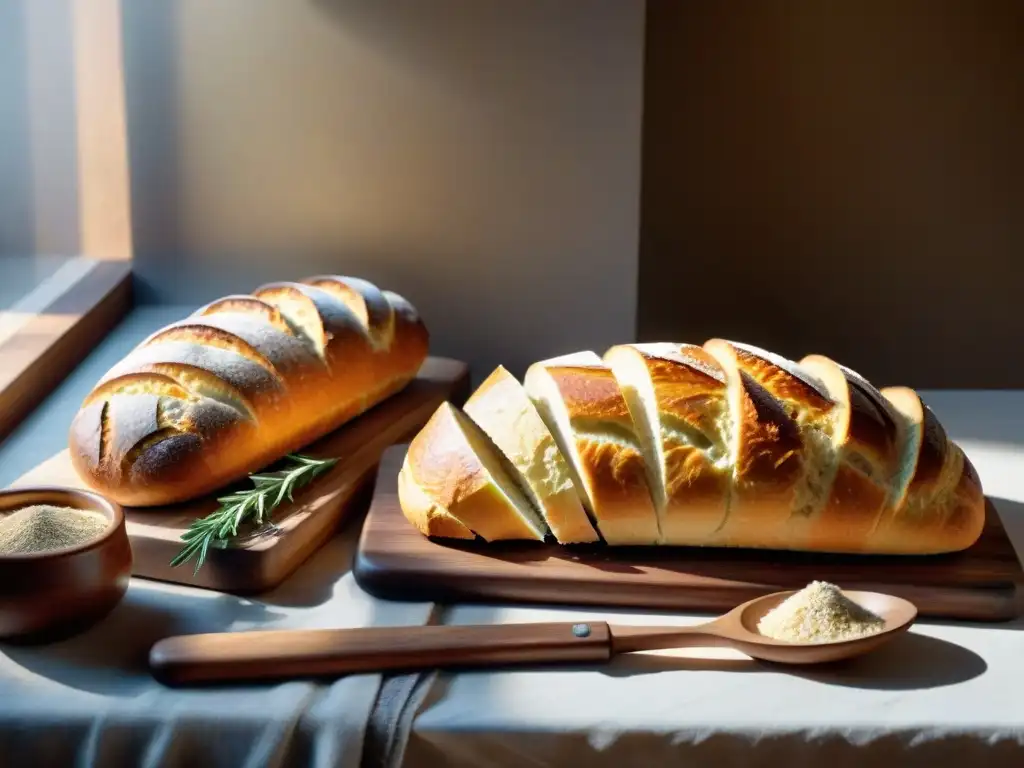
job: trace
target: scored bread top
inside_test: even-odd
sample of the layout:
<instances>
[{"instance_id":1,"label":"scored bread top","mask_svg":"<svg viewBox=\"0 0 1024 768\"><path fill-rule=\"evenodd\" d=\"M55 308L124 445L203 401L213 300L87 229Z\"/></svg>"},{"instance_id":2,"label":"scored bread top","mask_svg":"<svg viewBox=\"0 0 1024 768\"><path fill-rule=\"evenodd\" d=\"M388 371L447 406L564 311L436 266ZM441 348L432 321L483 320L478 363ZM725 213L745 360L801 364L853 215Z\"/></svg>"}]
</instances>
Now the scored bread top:
<instances>
[{"instance_id":1,"label":"scored bread top","mask_svg":"<svg viewBox=\"0 0 1024 768\"><path fill-rule=\"evenodd\" d=\"M925 554L963 550L979 538L985 519L985 498L975 468L914 390L898 387L878 390L859 374L819 354L796 363L747 344L713 339L701 346L673 343L616 344L601 359L592 350L540 361L527 369L523 387L500 366L477 390L465 405L513 490L524 489L522 502L504 504L525 517L536 511L554 520L544 503L545 481L558 476L560 490L570 481L590 520L606 543L749 547L862 554ZM435 513L424 517L422 496L404 511L420 530L432 536L467 520L453 508L440 503L436 492L427 495ZM455 479L473 475L458 456L427 436L431 470ZM424 463L419 454L407 454L404 483ZM563 457L565 470L552 471L550 456ZM537 410L524 408L523 388ZM564 544L568 540L555 523L550 526ZM555 448L547 451L546 433L550 433Z\"/></svg>"},{"instance_id":2,"label":"scored bread top","mask_svg":"<svg viewBox=\"0 0 1024 768\"><path fill-rule=\"evenodd\" d=\"M725 519L730 471L727 446L722 423L728 409L726 375L717 362L700 347L684 344L649 343L613 346L605 355L628 405L640 438L664 543L684 542L712 535Z\"/></svg>"},{"instance_id":3,"label":"scored bread top","mask_svg":"<svg viewBox=\"0 0 1024 768\"><path fill-rule=\"evenodd\" d=\"M828 397L823 385L791 361L753 346L712 338L704 346L726 369L738 372L740 381L752 381L770 397L770 401L783 409L792 436L792 425L796 425L795 442L791 454L786 460L793 470L793 484L785 489L786 495L793 494L785 505L775 502L772 507L780 516L784 505L796 519L786 522L776 521L772 528L787 537L798 535L785 530L790 526L801 527L803 520L813 518L826 501L836 470L835 420L837 415L835 405ZM764 500L737 498L731 506L738 508L750 501L760 505ZM732 519L734 524L740 520L738 515Z\"/></svg>"},{"instance_id":4,"label":"scored bread top","mask_svg":"<svg viewBox=\"0 0 1024 768\"><path fill-rule=\"evenodd\" d=\"M835 405L836 468L830 491L819 514L805 518L806 528L800 533L817 547L856 549L856 542L867 543L888 501L890 490L899 472L898 415L877 390L856 373L821 355L811 355L800 361L800 366L822 382Z\"/></svg>"},{"instance_id":5,"label":"scored bread top","mask_svg":"<svg viewBox=\"0 0 1024 768\"><path fill-rule=\"evenodd\" d=\"M841 372L847 385L850 407L847 445L854 453L862 471L880 482L889 482L893 474L899 471L900 456L898 416L893 407L871 383L854 371L833 361L832 366Z\"/></svg>"},{"instance_id":6,"label":"scored bread top","mask_svg":"<svg viewBox=\"0 0 1024 768\"><path fill-rule=\"evenodd\" d=\"M716 355L716 350L729 349L739 367L748 373L762 386L790 408L794 418L800 419L804 414L813 419L829 412L835 404L830 400L823 384L794 362L772 352L747 344L719 339L712 339L705 343L704 347Z\"/></svg>"},{"instance_id":7,"label":"scored bread top","mask_svg":"<svg viewBox=\"0 0 1024 768\"><path fill-rule=\"evenodd\" d=\"M395 326L394 308L397 301L390 301L386 293L367 281L359 278L346 277L318 276L303 281L330 294L345 304L358 319L376 346L387 347L394 336Z\"/></svg>"},{"instance_id":8,"label":"scored bread top","mask_svg":"<svg viewBox=\"0 0 1024 768\"><path fill-rule=\"evenodd\" d=\"M926 550L934 545L934 540L956 536L961 538L979 535L984 518L959 518L958 506L964 502L985 504L974 469L959 447L950 441L937 417L912 389L904 387L882 388L881 393L893 406L903 420L902 431L918 444L917 451L905 451L910 458L917 461L901 474L906 486L897 486L894 491L895 499L888 504L873 533L880 546L892 548L903 547L907 538L916 538L918 546ZM943 525L935 525L936 516Z\"/></svg>"},{"instance_id":9,"label":"scored bread top","mask_svg":"<svg viewBox=\"0 0 1024 768\"><path fill-rule=\"evenodd\" d=\"M510 463L510 469L536 509L541 513L555 538L562 543L596 542L600 538L589 520L574 486L568 463L520 382L503 367L499 365L464 404L464 411L485 433Z\"/></svg>"},{"instance_id":10,"label":"scored bread top","mask_svg":"<svg viewBox=\"0 0 1024 768\"><path fill-rule=\"evenodd\" d=\"M428 335L422 322L408 301L353 278L323 276L313 284L281 282L262 286L250 295L230 295L198 308L192 315L152 333L103 376L85 400L70 429L69 445L73 465L88 485L125 505L146 506L173 503L201 496L260 469L331 431L402 387L415 376L427 353ZM353 296L361 287L367 291L362 312ZM363 318L373 318L375 325L369 329Z\"/></svg>"},{"instance_id":11,"label":"scored bread top","mask_svg":"<svg viewBox=\"0 0 1024 768\"><path fill-rule=\"evenodd\" d=\"M611 370L592 350L538 362L529 367L525 377L525 387L570 465L581 499L605 541L612 544L651 544L660 541L661 535L647 477L647 470L628 406Z\"/></svg>"}]
</instances>

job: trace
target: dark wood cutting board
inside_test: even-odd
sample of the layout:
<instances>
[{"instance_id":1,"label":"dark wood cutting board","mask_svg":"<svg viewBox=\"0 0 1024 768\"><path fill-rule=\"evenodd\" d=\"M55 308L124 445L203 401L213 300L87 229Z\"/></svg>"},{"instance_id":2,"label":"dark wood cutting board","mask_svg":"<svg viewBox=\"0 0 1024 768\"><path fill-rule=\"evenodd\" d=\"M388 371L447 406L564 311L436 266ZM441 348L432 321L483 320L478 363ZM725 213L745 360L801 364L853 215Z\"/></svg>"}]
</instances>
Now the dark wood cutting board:
<instances>
[{"instance_id":1,"label":"dark wood cutting board","mask_svg":"<svg viewBox=\"0 0 1024 768\"><path fill-rule=\"evenodd\" d=\"M917 605L922 616L985 621L1011 620L1020 614L1024 571L994 507L988 500L986 528L972 548L957 554L918 557L902 556L837 555L717 548L570 546L529 542L484 543L424 538L403 516L397 498L397 475L407 446L395 446L385 452L357 551L354 574L362 589L378 597L396 600L518 602L723 613L742 602L770 592L801 588L814 579L830 581L843 588L884 592L904 597Z\"/></svg>"},{"instance_id":2,"label":"dark wood cutting board","mask_svg":"<svg viewBox=\"0 0 1024 768\"><path fill-rule=\"evenodd\" d=\"M459 405L469 396L470 382L467 364L455 360L431 357L424 363L416 379L399 392L302 451L315 457L342 457L332 469L295 494L294 502L282 504L274 514L274 527L229 549L211 549L205 565L194 575L194 562L171 568L169 563L181 548L180 536L193 520L216 510L219 493L198 500L162 508L126 508L127 528L133 554L133 575L239 594L263 592L277 586L334 534L344 516L366 510L381 453L397 442L409 440L423 426L440 403L447 399ZM84 488L65 450L25 474L11 486L56 485ZM240 486L252 487L247 480Z\"/></svg>"}]
</instances>

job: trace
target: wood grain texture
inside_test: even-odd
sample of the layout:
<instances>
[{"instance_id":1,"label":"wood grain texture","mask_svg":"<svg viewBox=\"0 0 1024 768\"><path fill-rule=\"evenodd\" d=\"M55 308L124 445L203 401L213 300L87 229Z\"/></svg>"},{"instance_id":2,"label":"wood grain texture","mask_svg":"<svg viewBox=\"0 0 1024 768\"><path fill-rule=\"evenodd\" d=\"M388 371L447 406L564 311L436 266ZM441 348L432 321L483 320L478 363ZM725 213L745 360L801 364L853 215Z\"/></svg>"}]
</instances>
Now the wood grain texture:
<instances>
[{"instance_id":1,"label":"wood grain texture","mask_svg":"<svg viewBox=\"0 0 1024 768\"><path fill-rule=\"evenodd\" d=\"M602 662L611 658L611 639L607 623L586 623L586 634L576 634L572 622L470 626L426 626L342 629L288 630L198 634L167 638L156 643L149 654L149 666L158 680L175 685L261 679L274 679L416 669L494 666L529 663Z\"/></svg>"},{"instance_id":2,"label":"wood grain texture","mask_svg":"<svg viewBox=\"0 0 1024 768\"><path fill-rule=\"evenodd\" d=\"M337 465L278 509L271 528L228 549L211 550L203 568L194 575L192 563L173 568L168 564L181 548L180 536L193 520L215 511L220 493L191 502L161 508L125 509L128 533L134 557L133 575L239 594L263 592L277 586L333 535L346 513L365 507L381 453L394 443L409 439L427 420L441 402L448 399L461 404L469 394L469 377L467 364L451 359L432 357L425 362L416 378L403 390L302 451L315 457L343 457ZM85 488L64 450L18 479L11 487L43 484Z\"/></svg>"},{"instance_id":3,"label":"wood grain texture","mask_svg":"<svg viewBox=\"0 0 1024 768\"><path fill-rule=\"evenodd\" d=\"M50 303L38 311L13 334L0 342L0 412L0 440L5 437L77 366L102 338L126 316L132 307L132 275L130 262L98 262Z\"/></svg>"},{"instance_id":4,"label":"wood grain texture","mask_svg":"<svg viewBox=\"0 0 1024 768\"><path fill-rule=\"evenodd\" d=\"M397 500L397 476L406 446L394 446L385 453L357 551L354 572L359 586L377 597L402 600L514 602L593 605L663 610L724 612L743 602L772 592L801 588L814 579L830 581L845 589L881 592L905 598L917 606L921 616L990 621L1010 620L1020 614L1024 571L994 507L988 501L986 527L977 544L960 554L929 556L871 556L726 549L722 548L569 546L521 542L490 543L429 540L405 520Z\"/></svg>"}]
</instances>

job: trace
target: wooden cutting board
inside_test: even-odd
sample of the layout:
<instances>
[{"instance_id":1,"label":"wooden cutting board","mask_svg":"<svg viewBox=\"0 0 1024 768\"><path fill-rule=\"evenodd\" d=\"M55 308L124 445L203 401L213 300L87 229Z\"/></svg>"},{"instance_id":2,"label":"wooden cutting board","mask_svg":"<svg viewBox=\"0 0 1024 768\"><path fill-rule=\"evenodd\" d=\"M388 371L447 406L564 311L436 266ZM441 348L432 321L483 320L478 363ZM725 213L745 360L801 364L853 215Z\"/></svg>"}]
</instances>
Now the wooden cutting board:
<instances>
[{"instance_id":1,"label":"wooden cutting board","mask_svg":"<svg viewBox=\"0 0 1024 768\"><path fill-rule=\"evenodd\" d=\"M747 600L770 592L801 588L814 579L831 581L843 588L884 592L912 600L923 616L986 621L1010 620L1020 614L1024 571L993 505L988 501L986 526L980 540L970 549L957 554L919 557L834 555L718 548L569 546L529 542L486 543L427 539L403 517L397 498L397 474L407 446L393 446L383 455L375 491L360 539L353 573L362 589L380 598L445 602L470 601L569 604L680 611L723 612Z\"/></svg>"},{"instance_id":2,"label":"wooden cutting board","mask_svg":"<svg viewBox=\"0 0 1024 768\"><path fill-rule=\"evenodd\" d=\"M224 490L199 500L161 508L126 508L127 528L134 558L132 575L239 594L263 592L277 586L334 534L345 515L366 509L381 453L394 443L410 439L425 423L440 403L447 399L459 405L468 397L470 388L468 366L460 361L433 357L426 360L417 377L407 387L301 452L317 457L342 457L330 471L294 495L294 502L282 504L275 513L273 527L229 549L211 549L203 567L194 575L194 562L171 568L168 564L181 548L180 536L192 521L217 509L216 497L226 495ZM55 485L85 488L64 450L16 480L12 487ZM240 486L252 487L247 480Z\"/></svg>"}]
</instances>

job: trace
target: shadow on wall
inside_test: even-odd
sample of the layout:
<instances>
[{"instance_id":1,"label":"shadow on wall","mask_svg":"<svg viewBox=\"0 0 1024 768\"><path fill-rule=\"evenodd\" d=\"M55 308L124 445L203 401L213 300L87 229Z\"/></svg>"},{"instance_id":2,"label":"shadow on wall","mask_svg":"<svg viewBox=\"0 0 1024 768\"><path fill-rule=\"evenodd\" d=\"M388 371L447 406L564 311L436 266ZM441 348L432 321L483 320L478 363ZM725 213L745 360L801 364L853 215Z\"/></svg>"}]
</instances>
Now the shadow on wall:
<instances>
[{"instance_id":1,"label":"shadow on wall","mask_svg":"<svg viewBox=\"0 0 1024 768\"><path fill-rule=\"evenodd\" d=\"M1024 170L1024 102L1019 97L1024 69L1023 4L1009 0L970 4L913 0L897 4L823 4L807 0L783 5L750 1L728 4L648 3L639 336L644 339L671 337L700 342L713 335L748 341L792 358L816 351L834 357L879 383L929 387L1018 387L1024 385L1024 367L1007 363L1006 350L1016 348L1024 328L1017 306L1024 245L1019 186Z\"/></svg>"},{"instance_id":2,"label":"shadow on wall","mask_svg":"<svg viewBox=\"0 0 1024 768\"><path fill-rule=\"evenodd\" d=\"M137 272L143 300L198 302L272 280L325 272L357 274L406 296L421 310L441 353L469 359L483 375L500 361L516 371L541 356L629 340L634 335L641 106L643 8L640 2L524 4L451 0L431 4L310 0L300 3L138 1L123 7Z\"/></svg>"}]
</instances>

